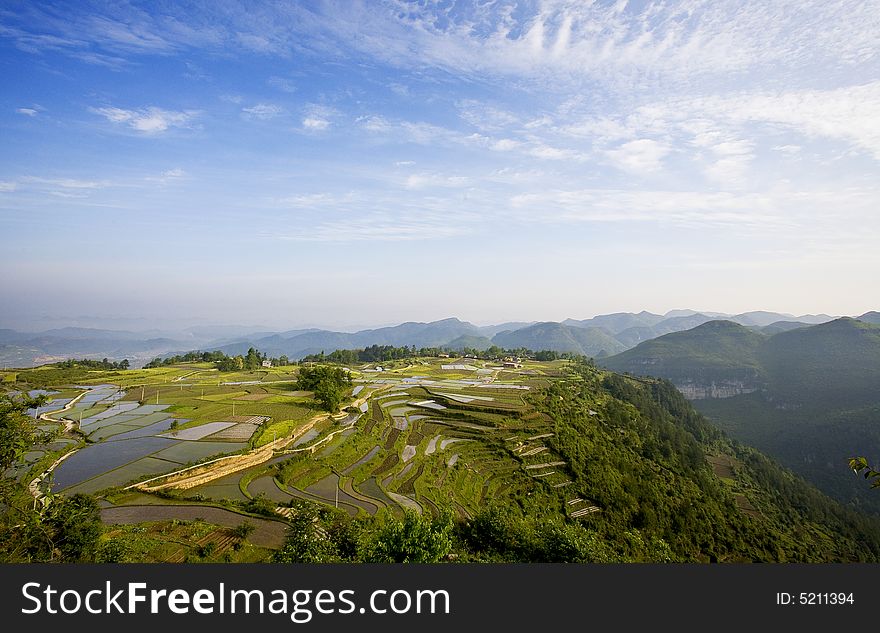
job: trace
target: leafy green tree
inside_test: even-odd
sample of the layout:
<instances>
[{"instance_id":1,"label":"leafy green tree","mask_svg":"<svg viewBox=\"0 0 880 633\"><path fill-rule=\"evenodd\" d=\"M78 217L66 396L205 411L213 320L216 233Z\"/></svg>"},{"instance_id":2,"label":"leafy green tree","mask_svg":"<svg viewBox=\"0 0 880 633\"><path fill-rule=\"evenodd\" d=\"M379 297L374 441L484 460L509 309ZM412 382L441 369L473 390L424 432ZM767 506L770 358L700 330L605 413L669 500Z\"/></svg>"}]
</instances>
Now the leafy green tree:
<instances>
[{"instance_id":1,"label":"leafy green tree","mask_svg":"<svg viewBox=\"0 0 880 633\"><path fill-rule=\"evenodd\" d=\"M15 398L3 394L0 398L0 473L5 472L17 464L25 453L35 443L43 439L30 417L25 414L28 409L42 406L46 401L45 395L34 399L26 397Z\"/></svg>"},{"instance_id":2,"label":"leafy green tree","mask_svg":"<svg viewBox=\"0 0 880 633\"><path fill-rule=\"evenodd\" d=\"M47 495L38 502L32 497L25 481L6 475L11 468L19 463L24 453L34 445L49 440L49 435L40 432L26 412L29 407L39 406L45 402L45 398L0 396L0 473L4 473L0 482L0 562L56 561L93 561L102 528L97 504L93 498L86 495L75 495L69 498Z\"/></svg>"},{"instance_id":3,"label":"leafy green tree","mask_svg":"<svg viewBox=\"0 0 880 633\"><path fill-rule=\"evenodd\" d=\"M291 518L284 545L273 556L273 562L286 563L316 563L339 562L339 555L325 528L320 524L319 509L311 504L297 503L295 506L297 511Z\"/></svg>"},{"instance_id":4,"label":"leafy green tree","mask_svg":"<svg viewBox=\"0 0 880 633\"><path fill-rule=\"evenodd\" d=\"M434 563L445 559L452 549L452 540L451 535L453 524L451 514L447 512L435 518L430 518L407 510L402 521L389 517L375 534L365 553L365 562L390 563Z\"/></svg>"},{"instance_id":5,"label":"leafy green tree","mask_svg":"<svg viewBox=\"0 0 880 633\"><path fill-rule=\"evenodd\" d=\"M231 532L234 537L244 540L254 532L256 528L254 524L248 521L245 521L233 528L232 528Z\"/></svg>"},{"instance_id":6,"label":"leafy green tree","mask_svg":"<svg viewBox=\"0 0 880 633\"><path fill-rule=\"evenodd\" d=\"M257 369L261 366L263 358L255 348L251 347L248 350L243 362L244 368L251 371Z\"/></svg>"},{"instance_id":7,"label":"leafy green tree","mask_svg":"<svg viewBox=\"0 0 880 633\"><path fill-rule=\"evenodd\" d=\"M94 560L102 530L99 507L96 500L90 496L82 494L76 494L68 498L56 497L48 507L44 520L52 530L52 543L61 560L67 562L89 562Z\"/></svg>"},{"instance_id":8,"label":"leafy green tree","mask_svg":"<svg viewBox=\"0 0 880 633\"><path fill-rule=\"evenodd\" d=\"M256 496L248 500L243 506L244 510L251 513L274 517L276 516L276 504L262 493L261 493Z\"/></svg>"},{"instance_id":9,"label":"leafy green tree","mask_svg":"<svg viewBox=\"0 0 880 633\"><path fill-rule=\"evenodd\" d=\"M332 367L323 365L301 367L296 384L298 389L313 391L322 408L330 412L337 412L342 402L344 390L352 384L349 372L340 367Z\"/></svg>"},{"instance_id":10,"label":"leafy green tree","mask_svg":"<svg viewBox=\"0 0 880 633\"><path fill-rule=\"evenodd\" d=\"M868 465L868 460L864 457L854 457L849 460L849 465L855 474L862 474L866 480L873 480L871 484L871 488L880 488L880 471L875 470Z\"/></svg>"},{"instance_id":11,"label":"leafy green tree","mask_svg":"<svg viewBox=\"0 0 880 633\"><path fill-rule=\"evenodd\" d=\"M95 556L95 562L100 563L116 563L127 562L130 554L130 548L122 539L110 539L101 543L98 547Z\"/></svg>"},{"instance_id":12,"label":"leafy green tree","mask_svg":"<svg viewBox=\"0 0 880 633\"><path fill-rule=\"evenodd\" d=\"M342 400L342 393L340 388L335 384L329 381L325 380L317 384L314 392L316 400L320 403L323 409L334 414L338 410Z\"/></svg>"}]
</instances>

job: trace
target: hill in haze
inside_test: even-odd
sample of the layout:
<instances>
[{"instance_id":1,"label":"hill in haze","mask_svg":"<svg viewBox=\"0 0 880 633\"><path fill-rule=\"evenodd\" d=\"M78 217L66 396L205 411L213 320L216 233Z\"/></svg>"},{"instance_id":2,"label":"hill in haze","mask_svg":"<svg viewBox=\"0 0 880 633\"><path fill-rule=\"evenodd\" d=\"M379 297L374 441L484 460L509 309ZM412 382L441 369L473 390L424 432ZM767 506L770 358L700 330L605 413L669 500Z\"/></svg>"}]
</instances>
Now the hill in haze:
<instances>
[{"instance_id":1,"label":"hill in haze","mask_svg":"<svg viewBox=\"0 0 880 633\"><path fill-rule=\"evenodd\" d=\"M874 463L880 462L880 326L849 318L841 318L831 322L764 335L729 322L712 322L685 332L659 337L602 362L609 368L630 373L668 378L719 426L738 439L764 450L841 500L880 511L880 499L849 471L846 460L853 455L865 455Z\"/></svg>"},{"instance_id":2,"label":"hill in haze","mask_svg":"<svg viewBox=\"0 0 880 633\"><path fill-rule=\"evenodd\" d=\"M880 324L880 312L874 311L870 311L858 317L858 321L859 320L863 322L875 324Z\"/></svg>"},{"instance_id":3,"label":"hill in haze","mask_svg":"<svg viewBox=\"0 0 880 633\"><path fill-rule=\"evenodd\" d=\"M669 379L690 399L725 397L755 391L763 386L765 379L764 371L758 358L758 351L766 340L765 336L731 321L710 321L687 331L672 333L642 343L636 347L603 361L603 365L617 371L640 375L650 375Z\"/></svg>"},{"instance_id":4,"label":"hill in haze","mask_svg":"<svg viewBox=\"0 0 880 633\"><path fill-rule=\"evenodd\" d=\"M348 332L333 331L314 327L282 331L268 331L264 326L204 325L188 327L173 331L159 330L134 331L76 327L64 327L37 333L0 329L0 366L24 367L75 357L79 358L121 360L127 357L135 368L158 356L171 356L193 350L219 350L232 355L243 354L252 346L271 356L298 359L310 354L378 345L461 348L509 347L574 353L597 357L615 354L662 335L687 330L720 317L766 333L772 333L832 319L826 315L805 315L800 317L770 312L749 312L736 315L688 310L672 310L663 315L647 312L606 314L583 320L567 319L562 322L510 322L480 327L453 317L427 323L407 322L399 325ZM877 313L867 313L863 319L877 318Z\"/></svg>"},{"instance_id":5,"label":"hill in haze","mask_svg":"<svg viewBox=\"0 0 880 633\"><path fill-rule=\"evenodd\" d=\"M518 330L498 333L492 338L493 342L500 347L508 349L526 348L532 350L549 350L574 353L592 357L604 357L621 351L626 348L604 329L593 327L588 328L567 326L557 322L547 322L532 325Z\"/></svg>"}]
</instances>

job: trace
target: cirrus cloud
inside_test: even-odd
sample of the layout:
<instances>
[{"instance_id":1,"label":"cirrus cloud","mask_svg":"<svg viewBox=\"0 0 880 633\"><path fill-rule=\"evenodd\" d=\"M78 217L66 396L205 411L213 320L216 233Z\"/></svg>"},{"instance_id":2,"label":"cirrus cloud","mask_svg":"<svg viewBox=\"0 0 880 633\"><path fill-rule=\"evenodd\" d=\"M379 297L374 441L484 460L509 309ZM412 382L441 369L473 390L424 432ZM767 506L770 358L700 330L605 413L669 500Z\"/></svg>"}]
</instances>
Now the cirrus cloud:
<instances>
[{"instance_id":1,"label":"cirrus cloud","mask_svg":"<svg viewBox=\"0 0 880 633\"><path fill-rule=\"evenodd\" d=\"M151 107L135 110L131 110L114 107L102 107L98 108L89 108L92 112L101 116L115 124L122 124L136 132L146 135L157 135L165 132L171 128L182 128L189 127L191 123L200 113L196 110L174 111L155 107Z\"/></svg>"}]
</instances>

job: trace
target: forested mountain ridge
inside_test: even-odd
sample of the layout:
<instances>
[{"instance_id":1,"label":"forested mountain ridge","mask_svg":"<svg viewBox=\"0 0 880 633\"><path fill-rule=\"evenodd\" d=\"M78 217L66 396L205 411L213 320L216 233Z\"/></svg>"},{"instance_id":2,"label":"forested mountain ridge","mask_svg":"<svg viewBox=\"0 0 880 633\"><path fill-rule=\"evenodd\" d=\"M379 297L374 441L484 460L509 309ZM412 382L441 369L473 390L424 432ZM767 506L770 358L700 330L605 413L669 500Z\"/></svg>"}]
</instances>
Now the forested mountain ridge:
<instances>
[{"instance_id":1,"label":"forested mountain ridge","mask_svg":"<svg viewBox=\"0 0 880 633\"><path fill-rule=\"evenodd\" d=\"M601 362L613 370L667 378L694 401L695 406L733 436L768 453L839 500L873 512L880 512L880 498L866 489L847 467L848 457L865 454L875 464L880 457L880 326L854 319L844 318L821 324L764 336L731 323L712 322L690 331L663 336Z\"/></svg>"},{"instance_id":2,"label":"forested mountain ridge","mask_svg":"<svg viewBox=\"0 0 880 633\"><path fill-rule=\"evenodd\" d=\"M754 390L762 386L766 378L757 353L768 338L732 321L711 321L687 331L668 334L643 343L614 357L601 360L602 364L616 371L642 375L651 375L668 379L684 390L702 388L707 390L714 386L726 385L737 386L741 389Z\"/></svg>"}]
</instances>

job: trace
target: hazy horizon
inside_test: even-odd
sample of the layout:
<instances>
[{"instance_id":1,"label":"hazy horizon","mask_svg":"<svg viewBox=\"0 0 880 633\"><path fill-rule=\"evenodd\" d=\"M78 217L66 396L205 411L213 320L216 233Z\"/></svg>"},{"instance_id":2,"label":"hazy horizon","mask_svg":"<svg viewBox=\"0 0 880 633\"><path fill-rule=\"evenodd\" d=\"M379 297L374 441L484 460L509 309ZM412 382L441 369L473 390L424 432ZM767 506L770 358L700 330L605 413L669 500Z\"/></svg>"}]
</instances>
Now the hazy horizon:
<instances>
[{"instance_id":1,"label":"hazy horizon","mask_svg":"<svg viewBox=\"0 0 880 633\"><path fill-rule=\"evenodd\" d=\"M263 324L273 329L314 326L347 329L456 317L479 324L588 318L595 314L701 306L733 314L759 309L789 313L858 315L877 308L880 261L880 58L878 13L862 2L597 2L450 3L442 8L384 2L246 3L231 1L212 3L8 2L0 13L0 60L6 80L0 103L0 235L4 323L48 322L40 317L163 323Z\"/></svg>"},{"instance_id":2,"label":"hazy horizon","mask_svg":"<svg viewBox=\"0 0 880 633\"><path fill-rule=\"evenodd\" d=\"M481 327L522 322L561 322L567 319L585 320L604 315L620 313L638 313L644 311L663 316L678 311L688 311L709 316L720 313L732 316L753 312L772 312L790 316L794 318L823 315L834 317L850 316L857 317L872 310L849 314L838 312L827 312L795 313L757 309L734 312L723 312L716 310L700 310L682 307L659 311L649 310L616 311L583 315L571 315L555 318L522 319L518 318L503 318L487 321L469 319L454 313L426 319L416 319L402 318L397 320L381 322L346 323L342 322L309 323L285 322L281 321L260 323L223 321L193 318L148 319L133 317L70 316L44 316L29 320L18 320L0 316L0 329L5 328L26 332L37 332L67 327L88 328L140 332L155 330L170 332L192 328L234 328L273 331L281 331L310 328L350 332L396 326L408 322L432 322L453 318Z\"/></svg>"}]
</instances>

